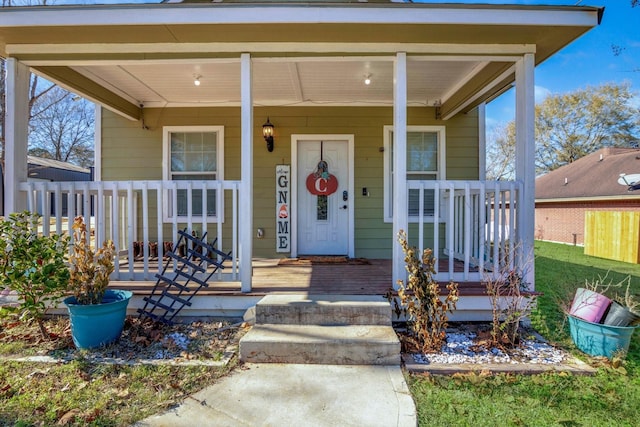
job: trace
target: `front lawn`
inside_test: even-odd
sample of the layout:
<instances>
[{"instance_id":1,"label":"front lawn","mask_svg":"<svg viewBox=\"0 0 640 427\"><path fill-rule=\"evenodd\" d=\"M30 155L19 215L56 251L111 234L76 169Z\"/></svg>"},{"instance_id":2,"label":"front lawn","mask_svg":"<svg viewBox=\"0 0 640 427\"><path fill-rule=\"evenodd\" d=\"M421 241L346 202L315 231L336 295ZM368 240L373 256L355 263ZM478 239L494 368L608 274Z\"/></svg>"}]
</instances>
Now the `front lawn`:
<instances>
[{"instance_id":1,"label":"front lawn","mask_svg":"<svg viewBox=\"0 0 640 427\"><path fill-rule=\"evenodd\" d=\"M79 359L64 364L11 362L0 362L0 426L51 426L55 425L78 426L128 426L145 417L167 410L203 387L213 383L232 369L235 362L226 367L188 366L109 365L89 362Z\"/></svg>"},{"instance_id":2,"label":"front lawn","mask_svg":"<svg viewBox=\"0 0 640 427\"><path fill-rule=\"evenodd\" d=\"M590 280L606 276L615 283L631 275L631 286L635 294L640 293L640 266L585 256L582 248L536 241L535 249L536 263L536 289L544 293L538 302L538 307L532 316L533 325L553 342L559 343L599 368L597 374L591 377L566 374L548 374L536 376L507 375L487 376L481 374L459 375L452 377L430 377L411 375L407 378L418 409L419 425L424 426L564 426L628 426L639 425L638 410L640 406L640 332L635 331L626 361L610 363L599 360L590 360L574 349L569 336L567 323L560 307L570 301L575 289Z\"/></svg>"},{"instance_id":3,"label":"front lawn","mask_svg":"<svg viewBox=\"0 0 640 427\"><path fill-rule=\"evenodd\" d=\"M234 358L225 366L212 366L230 346L236 346L241 333L237 328L226 326L221 322L196 322L167 326L131 318L127 319L123 333L117 343L91 350L75 350L71 339L68 317L45 320L46 329L51 339L42 338L36 325L3 319L0 324L0 426L48 426L55 425L78 426L129 426L146 417L173 407L193 393L213 383L234 369L238 361ZM17 356L29 356L33 357L52 356L67 362L49 363L15 361L11 358ZM101 360L111 358L119 360L119 365L106 363ZM141 364L140 359L158 363L154 365ZM188 362L199 363L209 366L186 366Z\"/></svg>"}]
</instances>

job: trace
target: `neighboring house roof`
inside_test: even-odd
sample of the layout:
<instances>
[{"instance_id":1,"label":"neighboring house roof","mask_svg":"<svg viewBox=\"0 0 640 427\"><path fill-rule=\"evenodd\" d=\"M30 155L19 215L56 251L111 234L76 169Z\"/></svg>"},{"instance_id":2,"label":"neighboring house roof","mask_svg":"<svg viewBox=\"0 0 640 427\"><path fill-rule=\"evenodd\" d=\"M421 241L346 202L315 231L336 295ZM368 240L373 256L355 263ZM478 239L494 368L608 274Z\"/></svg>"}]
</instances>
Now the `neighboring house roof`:
<instances>
[{"instance_id":1,"label":"neighboring house roof","mask_svg":"<svg viewBox=\"0 0 640 427\"><path fill-rule=\"evenodd\" d=\"M627 187L618 183L621 174L640 174L640 149L626 148L604 148L537 178L535 196L537 201L547 201L565 199L632 198L640 198L640 190L629 191Z\"/></svg>"},{"instance_id":2,"label":"neighboring house roof","mask_svg":"<svg viewBox=\"0 0 640 427\"><path fill-rule=\"evenodd\" d=\"M38 157L32 156L27 156L28 170L28 177L52 181L87 181L91 179L91 173L90 169L85 168L66 162Z\"/></svg>"}]
</instances>

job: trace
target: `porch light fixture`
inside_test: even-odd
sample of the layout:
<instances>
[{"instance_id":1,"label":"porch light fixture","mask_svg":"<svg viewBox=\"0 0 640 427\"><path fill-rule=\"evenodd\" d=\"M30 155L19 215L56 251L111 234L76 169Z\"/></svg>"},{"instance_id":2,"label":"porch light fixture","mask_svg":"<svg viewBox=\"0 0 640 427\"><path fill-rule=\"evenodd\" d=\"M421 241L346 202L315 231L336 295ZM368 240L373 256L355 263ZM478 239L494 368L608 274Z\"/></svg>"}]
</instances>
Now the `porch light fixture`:
<instances>
[{"instance_id":1,"label":"porch light fixture","mask_svg":"<svg viewBox=\"0 0 640 427\"><path fill-rule=\"evenodd\" d=\"M369 74L368 73L365 77L364 84L366 85L370 85L371 83L371 75Z\"/></svg>"},{"instance_id":2,"label":"porch light fixture","mask_svg":"<svg viewBox=\"0 0 640 427\"><path fill-rule=\"evenodd\" d=\"M194 85L196 86L200 86L201 82L200 81L201 76L199 75L195 75L194 78Z\"/></svg>"},{"instance_id":3,"label":"porch light fixture","mask_svg":"<svg viewBox=\"0 0 640 427\"><path fill-rule=\"evenodd\" d=\"M269 152L272 152L274 148L274 140L273 136L274 132L274 126L270 121L268 116L266 123L264 123L262 127L263 131L263 136L267 144L267 148Z\"/></svg>"}]
</instances>

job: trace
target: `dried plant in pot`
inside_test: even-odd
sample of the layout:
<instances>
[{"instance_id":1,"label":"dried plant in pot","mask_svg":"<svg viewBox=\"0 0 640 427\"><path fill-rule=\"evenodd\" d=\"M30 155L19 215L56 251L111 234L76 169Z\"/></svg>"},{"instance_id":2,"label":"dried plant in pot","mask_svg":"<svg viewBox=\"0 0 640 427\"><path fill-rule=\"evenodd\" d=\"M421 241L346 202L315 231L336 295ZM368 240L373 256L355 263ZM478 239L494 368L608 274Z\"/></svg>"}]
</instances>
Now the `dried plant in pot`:
<instances>
[{"instance_id":1,"label":"dried plant in pot","mask_svg":"<svg viewBox=\"0 0 640 427\"><path fill-rule=\"evenodd\" d=\"M73 339L77 348L92 348L111 343L119 338L123 328L128 303L132 295L129 291L107 289L110 275L114 270L115 247L112 241L105 241L99 248L94 251L91 246L87 233L87 228L81 216L74 219L73 230L73 245L69 259L69 291L74 295L63 300L69 311Z\"/></svg>"}]
</instances>

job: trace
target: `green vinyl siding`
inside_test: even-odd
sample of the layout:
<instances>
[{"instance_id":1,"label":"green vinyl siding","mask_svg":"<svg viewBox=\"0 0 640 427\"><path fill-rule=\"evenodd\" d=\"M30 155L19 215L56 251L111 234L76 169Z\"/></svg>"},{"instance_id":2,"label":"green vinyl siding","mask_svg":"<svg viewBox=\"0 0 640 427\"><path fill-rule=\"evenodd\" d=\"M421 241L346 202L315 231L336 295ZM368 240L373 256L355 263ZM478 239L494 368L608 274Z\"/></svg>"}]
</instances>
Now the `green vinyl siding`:
<instances>
[{"instance_id":1,"label":"green vinyl siding","mask_svg":"<svg viewBox=\"0 0 640 427\"><path fill-rule=\"evenodd\" d=\"M255 107L254 112L254 227L253 236L258 228L264 229L264 239L254 239L254 257L279 257L285 254L276 254L275 167L279 164L291 164L291 134L354 134L354 193L352 197L355 210L355 257L390 258L392 245L396 241L391 224L383 222L383 167L384 125L393 125L393 109L389 107ZM240 109L236 107L144 109L144 122L147 129L143 129L141 122L130 121L103 109L102 122L102 180L162 180L162 126L186 126L205 125L224 126L224 176L226 180L240 180ZM460 114L447 121L436 120L434 108L408 108L408 125L433 125L446 126L446 179L478 179L478 110L465 114ZM275 147L272 153L267 151L261 128L268 115L275 128ZM155 206L150 206L151 221L150 235L155 234ZM230 221L226 221L223 232L228 242L230 235ZM225 203L225 212L230 215L231 203L229 199ZM164 226L165 236L170 236L171 223ZM362 187L367 187L369 196L362 196Z\"/></svg>"}]
</instances>

